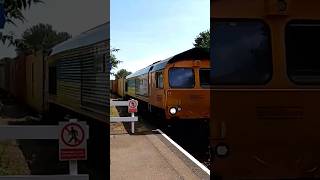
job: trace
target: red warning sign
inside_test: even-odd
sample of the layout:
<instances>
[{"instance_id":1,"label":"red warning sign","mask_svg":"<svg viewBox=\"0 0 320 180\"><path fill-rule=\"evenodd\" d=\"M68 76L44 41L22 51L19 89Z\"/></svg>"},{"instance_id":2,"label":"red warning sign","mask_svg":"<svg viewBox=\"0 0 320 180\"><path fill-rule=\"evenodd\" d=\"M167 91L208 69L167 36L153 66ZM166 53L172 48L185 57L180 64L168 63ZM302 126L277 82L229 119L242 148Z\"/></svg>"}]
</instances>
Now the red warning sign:
<instances>
[{"instance_id":1,"label":"red warning sign","mask_svg":"<svg viewBox=\"0 0 320 180\"><path fill-rule=\"evenodd\" d=\"M72 160L86 160L87 156L86 149L86 135L87 131L86 124L83 122L61 122L60 125L61 126L59 142L59 158L61 161Z\"/></svg>"},{"instance_id":2,"label":"red warning sign","mask_svg":"<svg viewBox=\"0 0 320 180\"><path fill-rule=\"evenodd\" d=\"M86 160L86 153L85 149L61 149L60 154L60 159L61 161L74 160Z\"/></svg>"},{"instance_id":3,"label":"red warning sign","mask_svg":"<svg viewBox=\"0 0 320 180\"><path fill-rule=\"evenodd\" d=\"M84 138L84 131L80 125L75 123L70 123L63 127L63 128L61 132L61 138L63 142L66 146L75 147L79 145L83 142Z\"/></svg>"},{"instance_id":4,"label":"red warning sign","mask_svg":"<svg viewBox=\"0 0 320 180\"><path fill-rule=\"evenodd\" d=\"M136 100L129 100L128 103L128 112L131 113L136 113L137 111L138 101Z\"/></svg>"}]
</instances>

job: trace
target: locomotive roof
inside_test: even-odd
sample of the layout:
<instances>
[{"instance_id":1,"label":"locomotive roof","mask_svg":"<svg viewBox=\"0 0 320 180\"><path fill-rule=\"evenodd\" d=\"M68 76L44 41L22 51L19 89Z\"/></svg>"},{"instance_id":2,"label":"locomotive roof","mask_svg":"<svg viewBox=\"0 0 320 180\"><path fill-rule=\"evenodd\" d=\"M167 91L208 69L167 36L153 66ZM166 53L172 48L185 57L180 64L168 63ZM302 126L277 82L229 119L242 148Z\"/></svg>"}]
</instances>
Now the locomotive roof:
<instances>
[{"instance_id":1,"label":"locomotive roof","mask_svg":"<svg viewBox=\"0 0 320 180\"><path fill-rule=\"evenodd\" d=\"M145 68L139 70L134 73L127 76L126 79L133 77L135 77L141 75L146 74L151 70L149 69L153 66L151 65L150 65Z\"/></svg>"},{"instance_id":2,"label":"locomotive roof","mask_svg":"<svg viewBox=\"0 0 320 180\"><path fill-rule=\"evenodd\" d=\"M51 55L54 55L64 51L73 49L90 45L100 42L110 39L110 33L109 29L110 23L108 22L103 24L84 32L75 37L65 41L53 47L52 50Z\"/></svg>"},{"instance_id":3,"label":"locomotive roof","mask_svg":"<svg viewBox=\"0 0 320 180\"><path fill-rule=\"evenodd\" d=\"M134 73L127 76L127 79L130 78L145 74L149 72L152 72L160 70L165 68L166 65L172 63L182 60L207 60L210 58L209 49L207 48L193 48L176 55L161 61L158 61L147 67L137 71Z\"/></svg>"}]
</instances>

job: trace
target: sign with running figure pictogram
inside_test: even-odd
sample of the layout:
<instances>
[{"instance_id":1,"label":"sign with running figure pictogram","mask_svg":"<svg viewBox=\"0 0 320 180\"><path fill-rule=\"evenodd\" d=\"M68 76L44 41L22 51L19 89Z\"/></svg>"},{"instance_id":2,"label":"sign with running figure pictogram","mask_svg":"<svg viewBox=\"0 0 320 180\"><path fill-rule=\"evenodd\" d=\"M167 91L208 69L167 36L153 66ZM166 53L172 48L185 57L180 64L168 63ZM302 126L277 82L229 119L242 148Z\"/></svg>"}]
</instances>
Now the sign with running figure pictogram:
<instances>
[{"instance_id":1,"label":"sign with running figure pictogram","mask_svg":"<svg viewBox=\"0 0 320 180\"><path fill-rule=\"evenodd\" d=\"M60 161L77 160L86 160L87 158L87 151L86 147L87 147L86 141L88 136L88 131L87 126L85 122L60 122L60 126L59 145L59 157Z\"/></svg>"}]
</instances>

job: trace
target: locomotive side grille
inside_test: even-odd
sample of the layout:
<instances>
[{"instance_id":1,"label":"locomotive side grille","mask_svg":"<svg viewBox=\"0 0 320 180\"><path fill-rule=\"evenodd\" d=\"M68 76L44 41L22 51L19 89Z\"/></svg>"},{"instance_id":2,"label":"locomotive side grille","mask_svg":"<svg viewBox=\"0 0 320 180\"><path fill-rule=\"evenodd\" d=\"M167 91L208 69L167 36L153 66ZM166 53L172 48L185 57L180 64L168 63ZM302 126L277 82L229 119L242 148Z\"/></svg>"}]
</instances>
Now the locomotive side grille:
<instances>
[{"instance_id":1,"label":"locomotive side grille","mask_svg":"<svg viewBox=\"0 0 320 180\"><path fill-rule=\"evenodd\" d=\"M80 103L80 98L81 94L80 90L81 84L81 63L80 59L76 59L72 57L65 58L64 56L60 56L57 62L57 81L58 79L57 88L57 93L58 97L67 101L71 101L76 103Z\"/></svg>"},{"instance_id":2,"label":"locomotive side grille","mask_svg":"<svg viewBox=\"0 0 320 180\"><path fill-rule=\"evenodd\" d=\"M107 109L109 104L108 101L109 97L109 93L106 92L109 88L108 83L107 84L109 75L107 73L108 71L106 66L107 62L107 53L109 53L108 48L109 50L108 43L104 42L96 45L91 51L91 57L86 59L82 59L82 71L81 102L82 107L86 109L91 110L97 111L102 114L106 114Z\"/></svg>"},{"instance_id":3,"label":"locomotive side grille","mask_svg":"<svg viewBox=\"0 0 320 180\"><path fill-rule=\"evenodd\" d=\"M57 60L57 96L62 99L65 99L65 101L71 101L79 106L84 109L95 112L100 114L105 115L107 110L109 97L109 93L107 91L109 87L108 80L109 75L107 66L108 58L107 53L109 53L109 41L105 41L86 47L79 48L71 51L67 51L58 55Z\"/></svg>"}]
</instances>

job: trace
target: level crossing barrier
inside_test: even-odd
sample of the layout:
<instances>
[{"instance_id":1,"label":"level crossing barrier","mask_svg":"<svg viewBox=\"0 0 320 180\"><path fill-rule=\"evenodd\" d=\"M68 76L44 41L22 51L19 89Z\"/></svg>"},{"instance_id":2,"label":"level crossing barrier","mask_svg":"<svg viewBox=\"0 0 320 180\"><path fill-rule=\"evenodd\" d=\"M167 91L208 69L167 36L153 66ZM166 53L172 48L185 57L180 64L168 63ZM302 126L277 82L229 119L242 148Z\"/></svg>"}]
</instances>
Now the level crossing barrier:
<instances>
[{"instance_id":1,"label":"level crossing barrier","mask_svg":"<svg viewBox=\"0 0 320 180\"><path fill-rule=\"evenodd\" d=\"M131 122L131 131L134 135L135 129L135 122L138 121L138 117L136 115L135 117L135 112L137 112L137 106L138 104L136 100L132 99L127 101L111 100L110 102L110 106L127 106L128 108L128 112L132 114L131 115L130 117L110 117L110 122Z\"/></svg>"},{"instance_id":2,"label":"level crossing barrier","mask_svg":"<svg viewBox=\"0 0 320 180\"><path fill-rule=\"evenodd\" d=\"M22 140L28 140L35 139L33 140L55 139L59 139L63 138L61 132L64 127L60 125L0 125L0 140L13 140L17 139ZM78 174L78 169L76 157L73 157L73 159L69 161L69 174L65 175L26 175L0 176L0 180L63 180L89 180L89 174ZM89 137L89 128L87 125L81 126L79 125L78 127L83 129L83 133L82 135L85 142L85 152L86 150L86 142ZM78 124L77 119L70 119L70 124ZM60 146L59 148L60 154L61 152ZM62 122L66 124L68 122ZM78 122L84 124L84 122Z\"/></svg>"}]
</instances>

